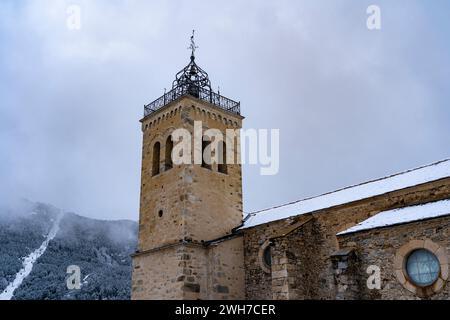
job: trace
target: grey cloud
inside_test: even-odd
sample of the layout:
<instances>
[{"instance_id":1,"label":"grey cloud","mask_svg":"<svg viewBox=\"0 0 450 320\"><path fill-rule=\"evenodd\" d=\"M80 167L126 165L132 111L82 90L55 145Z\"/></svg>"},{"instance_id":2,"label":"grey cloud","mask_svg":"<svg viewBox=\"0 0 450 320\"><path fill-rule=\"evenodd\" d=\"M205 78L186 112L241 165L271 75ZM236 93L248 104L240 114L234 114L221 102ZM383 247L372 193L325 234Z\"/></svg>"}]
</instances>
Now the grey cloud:
<instances>
[{"instance_id":1,"label":"grey cloud","mask_svg":"<svg viewBox=\"0 0 450 320\"><path fill-rule=\"evenodd\" d=\"M448 22L435 23L449 5L443 2L427 7L421 1L378 1L382 9L382 31L370 32L365 27L367 1L229 1L225 2L195 1L168 2L164 1L77 1L3 2L0 6L0 92L1 96L0 117L0 202L17 196L50 203L67 210L100 218L138 218L141 135L138 121L142 114L143 105L160 96L164 87L169 88L176 72L188 62L188 38L192 28L197 29L198 63L209 73L215 89L220 84L222 94L241 101L246 128L279 128L281 137L281 165L279 174L272 177L259 175L259 168L248 166L244 167L244 203L247 211L290 201L448 157L450 131L448 102L449 46L444 43L445 33L440 28L448 29ZM82 30L70 31L65 27L66 9L68 4L79 4L82 10Z\"/></svg>"}]
</instances>

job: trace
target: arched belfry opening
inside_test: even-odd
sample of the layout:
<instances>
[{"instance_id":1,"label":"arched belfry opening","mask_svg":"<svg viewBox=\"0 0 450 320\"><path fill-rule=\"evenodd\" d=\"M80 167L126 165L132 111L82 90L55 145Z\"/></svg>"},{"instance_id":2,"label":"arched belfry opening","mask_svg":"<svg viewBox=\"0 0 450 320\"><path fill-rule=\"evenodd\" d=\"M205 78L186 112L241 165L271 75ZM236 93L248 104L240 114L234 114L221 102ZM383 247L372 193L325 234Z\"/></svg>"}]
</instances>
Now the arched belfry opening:
<instances>
[{"instance_id":1,"label":"arched belfry opening","mask_svg":"<svg viewBox=\"0 0 450 320\"><path fill-rule=\"evenodd\" d=\"M154 176L160 173L160 150L161 146L160 142L156 142L153 147L152 162L152 175Z\"/></svg>"},{"instance_id":2,"label":"arched belfry opening","mask_svg":"<svg viewBox=\"0 0 450 320\"><path fill-rule=\"evenodd\" d=\"M211 144L211 140L209 140L209 138L204 136L202 140L202 165L201 165L203 168L212 169L211 162L211 150L210 146Z\"/></svg>"},{"instance_id":3,"label":"arched belfry opening","mask_svg":"<svg viewBox=\"0 0 450 320\"><path fill-rule=\"evenodd\" d=\"M173 166L172 152L173 150L173 142L172 137L171 135L167 137L165 147L165 171L170 170Z\"/></svg>"},{"instance_id":4,"label":"arched belfry opening","mask_svg":"<svg viewBox=\"0 0 450 320\"><path fill-rule=\"evenodd\" d=\"M227 162L227 152L226 143L223 141L221 141L218 145L218 150L217 150L219 157L218 162L218 171L221 173L227 174L228 173Z\"/></svg>"}]
</instances>

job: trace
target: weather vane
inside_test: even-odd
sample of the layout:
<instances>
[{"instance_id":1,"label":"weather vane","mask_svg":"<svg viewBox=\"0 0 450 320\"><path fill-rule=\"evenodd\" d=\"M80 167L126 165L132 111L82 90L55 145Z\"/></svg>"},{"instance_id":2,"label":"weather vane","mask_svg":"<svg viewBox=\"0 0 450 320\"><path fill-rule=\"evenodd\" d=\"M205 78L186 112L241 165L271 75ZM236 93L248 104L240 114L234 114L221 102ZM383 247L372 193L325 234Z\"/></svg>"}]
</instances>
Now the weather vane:
<instances>
[{"instance_id":1,"label":"weather vane","mask_svg":"<svg viewBox=\"0 0 450 320\"><path fill-rule=\"evenodd\" d=\"M189 47L187 48L191 50L191 57L194 57L195 50L199 47L197 45L196 47L194 40L195 30L192 30L192 35L190 39L191 43Z\"/></svg>"}]
</instances>

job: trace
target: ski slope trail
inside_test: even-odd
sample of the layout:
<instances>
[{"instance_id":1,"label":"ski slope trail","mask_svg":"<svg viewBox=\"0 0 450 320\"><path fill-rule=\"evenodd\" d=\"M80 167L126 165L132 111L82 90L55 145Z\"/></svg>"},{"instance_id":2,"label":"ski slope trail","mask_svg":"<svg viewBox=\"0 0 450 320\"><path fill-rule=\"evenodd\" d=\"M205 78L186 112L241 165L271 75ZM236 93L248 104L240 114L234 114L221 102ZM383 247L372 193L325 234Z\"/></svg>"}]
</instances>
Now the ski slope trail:
<instances>
[{"instance_id":1,"label":"ski slope trail","mask_svg":"<svg viewBox=\"0 0 450 320\"><path fill-rule=\"evenodd\" d=\"M59 230L59 226L62 216L62 212L60 212L54 220L51 228L44 241L39 248L32 252L27 256L23 258L23 262L22 269L16 274L15 278L0 295L0 300L11 300L14 295L14 291L21 285L23 281L31 272L34 264L45 252L47 248L50 241L54 239Z\"/></svg>"}]
</instances>

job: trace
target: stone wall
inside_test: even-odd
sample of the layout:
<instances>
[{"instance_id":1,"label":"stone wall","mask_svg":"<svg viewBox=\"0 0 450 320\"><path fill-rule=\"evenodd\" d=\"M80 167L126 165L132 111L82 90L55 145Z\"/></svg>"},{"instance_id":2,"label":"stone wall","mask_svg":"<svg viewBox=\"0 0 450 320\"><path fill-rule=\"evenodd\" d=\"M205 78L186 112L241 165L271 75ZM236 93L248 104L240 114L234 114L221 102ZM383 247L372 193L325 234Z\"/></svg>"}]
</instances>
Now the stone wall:
<instances>
[{"instance_id":1,"label":"stone wall","mask_svg":"<svg viewBox=\"0 0 450 320\"><path fill-rule=\"evenodd\" d=\"M186 236L199 241L208 241L231 233L232 229L240 225L242 218L242 173L240 164L227 164L227 174L219 172L217 164L213 164L211 169L205 168L199 165L188 166L186 178L189 180L186 187L186 196L185 209L188 215L185 220L186 226ZM240 129L242 124L242 117L228 113L211 105L192 99L186 99L185 106L182 111L181 115L184 125L190 132L194 132L193 121L201 121L204 132L208 129L219 129L225 137L226 129ZM237 147L240 143L239 130L238 132L234 158L237 159Z\"/></svg>"},{"instance_id":2,"label":"stone wall","mask_svg":"<svg viewBox=\"0 0 450 320\"><path fill-rule=\"evenodd\" d=\"M150 253L137 255L133 257L132 290L132 299L136 300L151 299L183 299L183 292L181 289L185 282L176 281L183 273L183 268L179 267L184 249L174 246L168 248Z\"/></svg>"},{"instance_id":3,"label":"stone wall","mask_svg":"<svg viewBox=\"0 0 450 320\"><path fill-rule=\"evenodd\" d=\"M305 291L311 293L305 295L299 294L298 298L329 299L335 299L337 292L336 281L331 257L339 248L336 234L382 211L437 200L445 199L450 197L450 178L437 181L389 193L383 195L311 213L315 220L315 227L307 232L299 233L298 237L317 239L321 240L315 245L312 258L315 262L314 270L307 270L315 275L309 284L311 288ZM246 298L251 299L271 299L273 295L272 279L270 274L265 273L258 262L258 255L261 245L276 234L281 229L293 224L299 218L293 217L244 230L246 285ZM297 240L307 243L307 239Z\"/></svg>"},{"instance_id":4,"label":"stone wall","mask_svg":"<svg viewBox=\"0 0 450 320\"><path fill-rule=\"evenodd\" d=\"M245 286L244 279L245 275L243 261L244 261L243 244L243 237L241 236L212 245L208 249L208 256L209 268L208 273L209 285L208 295L204 298L211 299L221 300L232 299L237 299L241 300L245 298Z\"/></svg>"},{"instance_id":5,"label":"stone wall","mask_svg":"<svg viewBox=\"0 0 450 320\"><path fill-rule=\"evenodd\" d=\"M275 235L277 228L283 228L285 221L280 222L275 222L270 225L266 224L255 228L244 230L244 257L245 279L245 293L246 299L253 300L265 300L272 299L273 294L272 291L272 281L271 274L264 271L261 266L260 255L260 248L271 236Z\"/></svg>"},{"instance_id":6,"label":"stone wall","mask_svg":"<svg viewBox=\"0 0 450 320\"><path fill-rule=\"evenodd\" d=\"M183 299L187 300L208 299L244 299L243 240L241 236L207 246L202 244L188 243L177 244L136 254L133 259L132 298L137 300L146 299Z\"/></svg>"},{"instance_id":7,"label":"stone wall","mask_svg":"<svg viewBox=\"0 0 450 320\"><path fill-rule=\"evenodd\" d=\"M335 300L353 300L361 298L361 288L364 283L364 277L360 275L361 267L360 262L354 248L350 247L339 250L331 256L331 260L334 271L334 275L336 288L336 293Z\"/></svg>"},{"instance_id":8,"label":"stone wall","mask_svg":"<svg viewBox=\"0 0 450 320\"><path fill-rule=\"evenodd\" d=\"M180 115L182 107L180 103L167 107L167 116L160 114L147 119L142 123L143 133L142 165L141 172L141 193L140 208L139 231L139 251L145 251L165 244L176 243L183 237L184 231L184 216L186 213L184 209L186 189L186 184L185 180L186 172L186 168L177 166L169 170L165 170L164 166L165 144L167 138L174 129L183 126ZM160 142L161 148L159 163L160 173L155 176L152 170L153 165L153 147L156 142ZM158 213L162 211L162 216Z\"/></svg>"},{"instance_id":9,"label":"stone wall","mask_svg":"<svg viewBox=\"0 0 450 320\"><path fill-rule=\"evenodd\" d=\"M316 257L317 248L323 244L322 234L317 231L318 226L316 219L311 219L303 225L286 236L275 238L273 239L271 275L272 281L272 298L276 300L315 299L320 298L316 284L320 283L319 274L317 271L321 269L320 262Z\"/></svg>"},{"instance_id":10,"label":"stone wall","mask_svg":"<svg viewBox=\"0 0 450 320\"><path fill-rule=\"evenodd\" d=\"M395 260L396 255L401 247L413 240L429 240L445 249L445 254L448 258L450 254L450 216L416 222L384 228L369 230L341 236L339 238L340 245L343 247L353 247L355 250L361 265L357 274L361 283L366 283L369 275L365 272L370 265L379 266L381 273L381 289L368 289L367 286L361 286L358 299L419 299L420 297L403 286L396 275ZM450 295L450 288L447 282L441 291L426 298L433 299L449 299Z\"/></svg>"}]
</instances>

